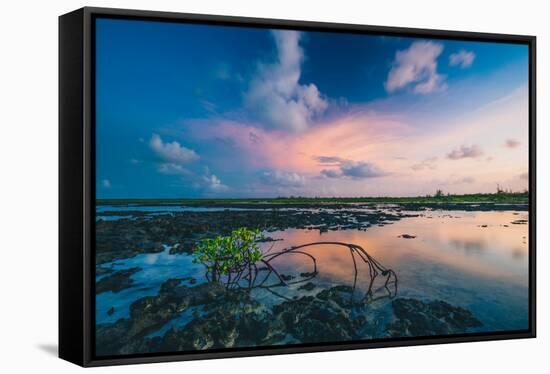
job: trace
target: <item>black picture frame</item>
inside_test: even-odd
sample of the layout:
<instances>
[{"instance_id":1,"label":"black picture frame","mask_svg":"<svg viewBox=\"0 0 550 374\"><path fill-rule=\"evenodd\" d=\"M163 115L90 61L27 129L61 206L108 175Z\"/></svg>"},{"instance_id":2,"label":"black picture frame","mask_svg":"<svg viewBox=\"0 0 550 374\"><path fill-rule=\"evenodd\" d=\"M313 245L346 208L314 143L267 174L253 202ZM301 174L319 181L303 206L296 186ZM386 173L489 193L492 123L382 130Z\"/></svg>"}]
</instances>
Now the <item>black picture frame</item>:
<instances>
[{"instance_id":1,"label":"black picture frame","mask_svg":"<svg viewBox=\"0 0 550 374\"><path fill-rule=\"evenodd\" d=\"M96 366L266 355L435 344L526 338L536 338L536 36L529 36L390 27L222 16L165 12L85 7L59 17L59 357L82 366ZM529 307L529 329L521 331L391 339L324 344L263 347L107 357L95 357L94 352L94 304L95 300L94 263L95 183L94 94L94 21L96 17L131 19L267 28L287 28L310 31L326 31L343 33L398 35L403 36L523 44L529 46Z\"/></svg>"}]
</instances>

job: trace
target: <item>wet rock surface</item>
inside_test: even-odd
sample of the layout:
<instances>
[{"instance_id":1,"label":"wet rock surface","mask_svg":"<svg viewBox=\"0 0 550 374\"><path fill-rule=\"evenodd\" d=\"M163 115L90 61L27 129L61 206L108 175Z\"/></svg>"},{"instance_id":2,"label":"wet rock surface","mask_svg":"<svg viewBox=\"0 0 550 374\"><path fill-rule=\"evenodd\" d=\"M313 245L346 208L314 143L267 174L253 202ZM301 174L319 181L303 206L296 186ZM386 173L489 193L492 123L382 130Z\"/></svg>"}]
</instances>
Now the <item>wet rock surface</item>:
<instances>
[{"instance_id":1,"label":"wet rock surface","mask_svg":"<svg viewBox=\"0 0 550 374\"><path fill-rule=\"evenodd\" d=\"M306 203L302 204L209 202L211 203L185 203L187 207L228 209L219 211L195 211L173 212L149 211L115 211L102 212L100 216L132 216L115 220L99 219L96 223L96 263L101 264L119 259L132 257L142 253L157 253L164 250L163 243L172 247L170 253L190 253L200 240L219 235L228 235L231 231L241 227L249 227L252 221L255 228L272 232L291 228L313 230L324 232L339 230L365 230L372 226L382 226L399 220L405 217L416 217L428 211L441 210L484 211L503 211L508 210L527 211L528 204L462 203L408 203L388 204L366 203L357 204L335 203ZM264 241L272 241L277 239L268 237ZM232 208L245 209L250 210L229 210ZM161 207L169 204L153 204ZM120 203L121 208L129 206Z\"/></svg>"},{"instance_id":2,"label":"wet rock surface","mask_svg":"<svg viewBox=\"0 0 550 374\"><path fill-rule=\"evenodd\" d=\"M184 327L170 329L163 337L158 348L161 351L174 351L201 350L213 348L228 348L240 346L256 346L263 340L268 333L270 314L262 305L251 298L249 292L244 290L232 290L226 292L214 302L204 306L204 314L194 319Z\"/></svg>"},{"instance_id":3,"label":"wet rock surface","mask_svg":"<svg viewBox=\"0 0 550 374\"><path fill-rule=\"evenodd\" d=\"M403 234L399 236L400 238L407 239L415 239L416 237L416 235L407 234Z\"/></svg>"},{"instance_id":4,"label":"wet rock surface","mask_svg":"<svg viewBox=\"0 0 550 374\"><path fill-rule=\"evenodd\" d=\"M145 339L145 336L161 327L167 322L175 318L192 306L211 303L225 293L225 287L217 282L204 283L193 287L181 286L181 279L170 279L163 284L158 295L143 297L130 305L130 317L126 319L120 319L114 323L97 325L96 334L97 348L98 354L126 353L131 351L138 352L147 352L155 348L150 339Z\"/></svg>"},{"instance_id":5,"label":"wet rock surface","mask_svg":"<svg viewBox=\"0 0 550 374\"><path fill-rule=\"evenodd\" d=\"M310 291L316 288L315 284L312 282L308 282L298 287L298 290L301 290Z\"/></svg>"},{"instance_id":6,"label":"wet rock surface","mask_svg":"<svg viewBox=\"0 0 550 374\"><path fill-rule=\"evenodd\" d=\"M416 299L409 299L401 298L393 301L392 306L395 316L395 320L387 326L386 330L390 337L418 337L434 335L443 335L464 333L470 328L480 327L482 324L471 312L465 309L451 305L443 301L437 300L428 302L424 302Z\"/></svg>"},{"instance_id":7,"label":"wet rock surface","mask_svg":"<svg viewBox=\"0 0 550 374\"><path fill-rule=\"evenodd\" d=\"M170 279L163 284L158 295L142 298L130 305L130 318L120 319L114 323L98 325L96 338L98 355L157 352L188 351L223 348L261 346L283 344L348 341L376 337L423 336L465 332L468 328L480 326L480 322L468 311L439 300L427 302L411 299L386 300L396 318L387 325L383 335L375 336L365 332L374 321L368 321L369 304L352 302L352 287L341 285L322 290L314 296L305 296L292 300L285 300L269 309L254 299L248 289L229 290L217 282L209 282L190 287L181 284L182 279ZM193 318L187 323L180 326L173 326L160 336L151 337L147 336L188 310L192 312Z\"/></svg>"},{"instance_id":8,"label":"wet rock surface","mask_svg":"<svg viewBox=\"0 0 550 374\"><path fill-rule=\"evenodd\" d=\"M169 253L190 253L200 240L220 235L224 236L241 227L249 227L252 221L255 228L272 232L291 228L326 231L349 229L366 230L369 226L388 224L409 216L417 216L417 214L407 214L399 211L375 209L360 211L354 206L342 204L341 206L330 206L330 210L316 209L308 204L306 209L300 210L294 205L292 209L279 206L275 209L268 209L261 205L264 210L234 211L178 212L166 214L151 215L156 212L132 211L123 213L134 217L114 220L100 220L96 222L96 265L120 259L132 257L142 253L154 253L163 251L163 243L172 247ZM103 212L102 215L121 215L121 211ZM264 241L275 241L274 237Z\"/></svg>"},{"instance_id":9,"label":"wet rock surface","mask_svg":"<svg viewBox=\"0 0 550 374\"><path fill-rule=\"evenodd\" d=\"M96 284L96 294L110 291L116 293L133 286L134 282L131 276L142 269L138 267L133 267L135 268L126 269L113 272L106 276L100 279Z\"/></svg>"},{"instance_id":10,"label":"wet rock surface","mask_svg":"<svg viewBox=\"0 0 550 374\"><path fill-rule=\"evenodd\" d=\"M358 339L357 333L365 320L353 318L351 311L351 304L342 301L338 293L330 290L323 291L316 296L305 296L296 300L286 301L273 307L274 318L270 327L272 337L282 344L289 333L294 341L302 343L325 342L333 342ZM349 294L347 300L349 301Z\"/></svg>"}]
</instances>

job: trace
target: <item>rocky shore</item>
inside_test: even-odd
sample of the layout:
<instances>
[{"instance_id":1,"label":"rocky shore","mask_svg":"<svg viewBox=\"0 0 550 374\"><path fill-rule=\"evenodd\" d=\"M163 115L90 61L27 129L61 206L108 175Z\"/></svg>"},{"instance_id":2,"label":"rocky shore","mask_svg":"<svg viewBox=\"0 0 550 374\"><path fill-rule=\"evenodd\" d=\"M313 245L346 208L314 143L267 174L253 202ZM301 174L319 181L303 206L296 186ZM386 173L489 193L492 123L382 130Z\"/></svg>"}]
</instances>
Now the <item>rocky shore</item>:
<instances>
[{"instance_id":1,"label":"rocky shore","mask_svg":"<svg viewBox=\"0 0 550 374\"><path fill-rule=\"evenodd\" d=\"M192 212L180 212L161 214L139 211L123 213L134 217L114 220L97 220L96 225L96 264L132 257L142 253L152 253L164 251L163 244L173 246L172 253L190 253L199 240L220 235L228 235L231 231L242 227L257 228L270 232L292 228L314 230L322 232L347 229L364 230L374 225L385 225L399 220L404 217L419 216L415 213L406 213L392 209L357 210L354 206L336 210L331 204L331 210L310 208L306 210L291 209L253 210L235 210ZM119 211L101 213L103 215L121 215Z\"/></svg>"},{"instance_id":2,"label":"rocky shore","mask_svg":"<svg viewBox=\"0 0 550 374\"><path fill-rule=\"evenodd\" d=\"M373 225L382 226L394 222L406 217L416 217L434 210L450 211L454 210L471 211L503 211L508 210L527 211L527 204L461 203L410 203L388 204L286 204L264 203L233 203L210 202L195 206L191 204L194 208L222 208L227 210L213 211L192 211L176 212L146 211L137 209L133 211L113 211L102 212L100 216L128 216L132 217L113 220L99 219L96 223L96 263L101 264L119 259L129 258L142 253L158 253L164 250L163 244L172 246L172 253L190 253L198 241L205 238L228 234L233 230L242 227L257 228L270 232L292 228L325 232L339 230L366 230ZM525 223L519 219L517 223ZM121 209L127 205L120 205ZM230 210L237 208L242 210Z\"/></svg>"},{"instance_id":3,"label":"rocky shore","mask_svg":"<svg viewBox=\"0 0 550 374\"><path fill-rule=\"evenodd\" d=\"M228 290L219 283L210 282L190 287L180 284L179 280L167 280L158 295L139 299L130 306L130 318L120 319L114 323L98 325L96 337L97 354L101 355L200 350L209 349L323 342L332 342L379 338L434 335L464 333L469 329L481 326L481 322L468 311L439 300L427 301L404 299L386 300L392 311L393 318L377 335L372 333L368 316L369 304L352 303L351 288L347 286L337 286L320 291L314 296L306 296L282 302L269 309L254 299L248 290ZM147 336L188 310L193 310L193 319L185 325L168 329L162 336Z\"/></svg>"}]
</instances>

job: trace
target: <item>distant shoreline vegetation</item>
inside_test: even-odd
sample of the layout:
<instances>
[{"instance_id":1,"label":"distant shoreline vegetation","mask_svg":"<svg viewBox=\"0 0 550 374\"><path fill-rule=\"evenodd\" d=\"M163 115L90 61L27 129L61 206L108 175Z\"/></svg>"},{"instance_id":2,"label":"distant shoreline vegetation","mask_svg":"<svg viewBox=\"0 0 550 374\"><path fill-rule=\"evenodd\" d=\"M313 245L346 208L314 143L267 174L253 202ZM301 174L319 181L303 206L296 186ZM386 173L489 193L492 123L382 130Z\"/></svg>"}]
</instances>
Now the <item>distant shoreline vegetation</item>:
<instances>
[{"instance_id":1,"label":"distant shoreline vegetation","mask_svg":"<svg viewBox=\"0 0 550 374\"><path fill-rule=\"evenodd\" d=\"M529 203L529 192L508 192L465 194L458 195L452 194L445 194L438 190L435 195L431 195L412 197L306 197L296 196L269 198L167 198L163 199L153 198L128 198L96 199L96 204L101 205L124 204L157 204L172 203L189 204L212 203L270 203L293 204L322 203Z\"/></svg>"}]
</instances>

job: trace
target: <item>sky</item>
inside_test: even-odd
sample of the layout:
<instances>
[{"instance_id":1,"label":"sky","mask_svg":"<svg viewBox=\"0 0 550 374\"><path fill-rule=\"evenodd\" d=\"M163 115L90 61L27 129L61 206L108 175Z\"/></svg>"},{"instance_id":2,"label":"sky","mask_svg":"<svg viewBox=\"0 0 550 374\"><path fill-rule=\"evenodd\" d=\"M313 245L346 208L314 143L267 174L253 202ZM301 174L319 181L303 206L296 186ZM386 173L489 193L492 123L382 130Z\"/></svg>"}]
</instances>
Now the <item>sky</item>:
<instances>
[{"instance_id":1,"label":"sky","mask_svg":"<svg viewBox=\"0 0 550 374\"><path fill-rule=\"evenodd\" d=\"M528 187L528 49L527 45L402 37L171 23L134 20L96 19L96 198L172 198L312 196L417 196L435 193L439 189L446 193L495 192L498 187L520 191Z\"/></svg>"}]
</instances>

